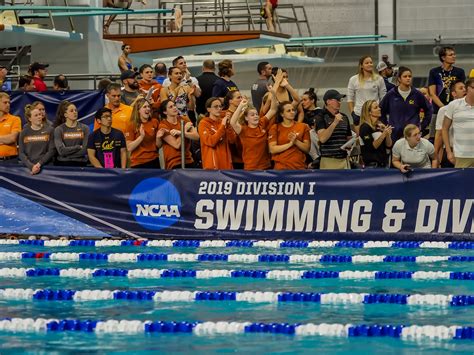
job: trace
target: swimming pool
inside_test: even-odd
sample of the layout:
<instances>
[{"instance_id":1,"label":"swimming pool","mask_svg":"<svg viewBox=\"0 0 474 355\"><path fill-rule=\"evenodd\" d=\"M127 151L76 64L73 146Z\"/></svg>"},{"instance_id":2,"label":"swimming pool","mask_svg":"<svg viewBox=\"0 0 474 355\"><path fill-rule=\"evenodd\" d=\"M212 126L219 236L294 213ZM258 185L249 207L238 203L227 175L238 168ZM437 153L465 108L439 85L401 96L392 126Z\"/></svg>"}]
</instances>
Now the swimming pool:
<instances>
[{"instance_id":1,"label":"swimming pool","mask_svg":"<svg viewBox=\"0 0 474 355\"><path fill-rule=\"evenodd\" d=\"M50 241L18 241L0 240L0 349L20 351L159 351L169 353L179 351L206 353L219 351L260 352L300 352L317 350L323 352L384 351L411 351L425 350L474 351L473 335L474 275L472 271L474 242L386 242L224 241Z\"/></svg>"}]
</instances>

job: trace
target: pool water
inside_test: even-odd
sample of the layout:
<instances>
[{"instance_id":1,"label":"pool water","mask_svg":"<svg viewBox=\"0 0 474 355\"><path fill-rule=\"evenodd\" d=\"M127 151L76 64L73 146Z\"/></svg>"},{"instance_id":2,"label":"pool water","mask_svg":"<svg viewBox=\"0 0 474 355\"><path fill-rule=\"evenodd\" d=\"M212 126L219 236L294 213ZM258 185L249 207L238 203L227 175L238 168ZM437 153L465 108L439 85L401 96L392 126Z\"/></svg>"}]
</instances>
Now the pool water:
<instances>
[{"instance_id":1,"label":"pool water","mask_svg":"<svg viewBox=\"0 0 474 355\"><path fill-rule=\"evenodd\" d=\"M469 273L473 270L474 250L415 248L345 248L335 247L301 248L229 247L205 248L183 247L119 246L110 247L76 246L0 245L0 320L10 318L100 320L118 320L196 322L247 322L256 323L323 324L448 326L469 327L474 325L474 306L456 306L441 302L420 305L356 302L345 304L338 302L277 302L275 293L399 294L444 295L474 295L474 279L458 280L442 278L432 274L434 279L423 278L383 279L377 277L359 278L304 278L274 279L243 277L214 277L210 278L178 277L161 278L110 276L88 277L36 276L28 277L1 273L4 268L63 269L119 269L123 270L146 269L199 270L336 271L367 271L456 272ZM38 331L27 329L22 331L0 330L0 353L7 351L35 352L62 351L112 352L117 351L138 352L159 351L165 353L186 352L202 353L225 352L265 352L286 353L315 351L340 353L353 352L456 351L474 352L474 341L470 339L431 339L422 336L419 340L388 337L361 337L260 333L221 334L165 333L136 332L132 334L71 331ZM107 299L99 300L47 300L30 297L5 297L5 289L12 294L12 289L53 290L110 290L163 292L168 291L236 292L271 292L275 301L262 301L260 293L260 302L225 300L172 301ZM229 261L169 261L180 258L175 254L267 255L261 259L248 257L249 262L243 262L237 257L229 257ZM408 258L395 262L373 261L382 259L359 258L356 264L346 256L378 256L415 256L421 261L423 256L454 256L473 257L428 262L416 262ZM131 261L111 261L113 253L167 254L169 260ZM268 262L268 255L286 255L303 261L298 262ZM78 253L87 253L87 259L71 260L54 260L58 253L74 253L55 259L67 259ZM339 255L339 259L326 257L329 262L311 261L310 255ZM107 255L108 260L97 258L92 253ZM27 253L18 258L11 256L16 252ZM194 260L188 256L180 259Z\"/></svg>"}]
</instances>

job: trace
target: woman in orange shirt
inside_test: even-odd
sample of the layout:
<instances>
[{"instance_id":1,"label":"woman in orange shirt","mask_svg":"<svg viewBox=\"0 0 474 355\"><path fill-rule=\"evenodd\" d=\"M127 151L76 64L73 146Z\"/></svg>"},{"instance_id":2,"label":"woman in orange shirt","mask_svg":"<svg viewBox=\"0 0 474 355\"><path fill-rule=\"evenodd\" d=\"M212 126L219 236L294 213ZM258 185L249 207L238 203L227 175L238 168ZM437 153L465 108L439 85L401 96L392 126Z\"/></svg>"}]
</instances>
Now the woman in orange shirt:
<instances>
[{"instance_id":1,"label":"woman in orange shirt","mask_svg":"<svg viewBox=\"0 0 474 355\"><path fill-rule=\"evenodd\" d=\"M159 130L159 125L158 120L151 118L151 107L149 102L143 98L138 98L134 104L130 121L124 133L126 139L127 149L131 154L130 159L132 168L160 168L160 164L158 154L158 149L162 146L161 138L165 134L164 130Z\"/></svg>"},{"instance_id":2,"label":"woman in orange shirt","mask_svg":"<svg viewBox=\"0 0 474 355\"><path fill-rule=\"evenodd\" d=\"M275 115L278 103L273 90L271 96L272 104L266 115L259 117L257 110L252 105L251 107L246 99L242 99L236 110L232 116L230 124L239 137L243 147L242 156L245 170L263 170L270 169L271 165L270 155L268 149L268 130L274 115Z\"/></svg>"},{"instance_id":3,"label":"woman in orange shirt","mask_svg":"<svg viewBox=\"0 0 474 355\"><path fill-rule=\"evenodd\" d=\"M140 74L142 78L139 82L140 91L143 96L150 99L152 108L152 117L159 117L160 100L160 96L161 86L154 78L154 71L150 64L143 64L139 69Z\"/></svg>"},{"instance_id":4,"label":"woman in orange shirt","mask_svg":"<svg viewBox=\"0 0 474 355\"><path fill-rule=\"evenodd\" d=\"M201 145L202 164L204 169L223 170L233 168L229 144L235 141L235 131L228 129L229 115L221 118L222 105L220 99L216 97L211 97L206 102L205 106L209 114L200 120L198 129Z\"/></svg>"},{"instance_id":5,"label":"woman in orange shirt","mask_svg":"<svg viewBox=\"0 0 474 355\"><path fill-rule=\"evenodd\" d=\"M243 98L240 91L230 91L225 95L223 103L223 109L221 113L221 117L224 118L227 114L230 118L236 110ZM238 136L237 136L234 143L230 145L232 161L234 169L244 169L244 165L242 157L242 144Z\"/></svg>"},{"instance_id":6,"label":"woman in orange shirt","mask_svg":"<svg viewBox=\"0 0 474 355\"><path fill-rule=\"evenodd\" d=\"M167 132L162 139L163 141L163 149L165 164L165 169L176 169L181 168L181 122L184 122L185 148L185 168L195 168L191 152L191 140L198 141L199 137L197 130L187 116L181 116L178 114L178 110L174 102L170 100L164 100L160 106L160 110L162 117L159 128Z\"/></svg>"},{"instance_id":7,"label":"woman in orange shirt","mask_svg":"<svg viewBox=\"0 0 474 355\"><path fill-rule=\"evenodd\" d=\"M277 117L276 124L271 127L268 137L269 147L270 152L275 163L275 170L297 170L306 168L306 155L310 149L309 125L303 123L299 123L295 121L296 112L294 107L291 102L287 101L279 104L277 112Z\"/></svg>"}]
</instances>

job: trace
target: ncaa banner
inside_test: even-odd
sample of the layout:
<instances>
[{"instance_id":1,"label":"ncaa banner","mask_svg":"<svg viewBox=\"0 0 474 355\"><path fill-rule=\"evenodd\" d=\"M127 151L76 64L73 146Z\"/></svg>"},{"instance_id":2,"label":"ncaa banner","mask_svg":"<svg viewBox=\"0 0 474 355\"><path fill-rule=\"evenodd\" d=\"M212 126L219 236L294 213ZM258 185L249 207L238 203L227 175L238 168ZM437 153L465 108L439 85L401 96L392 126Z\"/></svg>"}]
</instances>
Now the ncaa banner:
<instances>
[{"instance_id":1,"label":"ncaa banner","mask_svg":"<svg viewBox=\"0 0 474 355\"><path fill-rule=\"evenodd\" d=\"M24 116L24 107L36 101L40 101L45 105L46 113L48 120L54 123L57 109L61 101L66 100L75 104L78 110L78 117L81 122L87 125L93 125L94 121L94 113L105 105L105 99L104 92L98 91L68 90L63 92L56 91L34 92L27 92L15 91L10 94L11 100L11 106L10 113L21 117L24 123L26 123Z\"/></svg>"},{"instance_id":2,"label":"ncaa banner","mask_svg":"<svg viewBox=\"0 0 474 355\"><path fill-rule=\"evenodd\" d=\"M32 176L23 167L0 166L0 188L17 197L81 222L104 234L128 237L214 239L316 239L411 240L415 239L436 240L470 240L473 236L474 169L435 169L417 170L408 175L400 174L397 170L303 171L265 171L261 172L186 170L167 171L159 170L112 170L87 168L83 169L47 167L38 175ZM7 211L17 203L4 201L3 209ZM60 220L53 217L49 222L53 226ZM34 222L35 214L28 217ZM28 233L36 233L31 228Z\"/></svg>"}]
</instances>

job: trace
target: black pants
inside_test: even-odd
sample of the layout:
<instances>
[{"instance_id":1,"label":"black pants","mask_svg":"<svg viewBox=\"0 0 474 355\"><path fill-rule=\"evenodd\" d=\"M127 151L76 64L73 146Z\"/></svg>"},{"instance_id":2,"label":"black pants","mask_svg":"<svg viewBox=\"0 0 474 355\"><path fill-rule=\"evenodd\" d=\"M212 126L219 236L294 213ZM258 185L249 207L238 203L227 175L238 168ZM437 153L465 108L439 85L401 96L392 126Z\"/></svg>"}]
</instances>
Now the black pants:
<instances>
[{"instance_id":1,"label":"black pants","mask_svg":"<svg viewBox=\"0 0 474 355\"><path fill-rule=\"evenodd\" d=\"M133 166L130 168L137 169L160 169L160 163L159 158L157 158L149 162Z\"/></svg>"}]
</instances>

